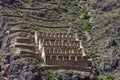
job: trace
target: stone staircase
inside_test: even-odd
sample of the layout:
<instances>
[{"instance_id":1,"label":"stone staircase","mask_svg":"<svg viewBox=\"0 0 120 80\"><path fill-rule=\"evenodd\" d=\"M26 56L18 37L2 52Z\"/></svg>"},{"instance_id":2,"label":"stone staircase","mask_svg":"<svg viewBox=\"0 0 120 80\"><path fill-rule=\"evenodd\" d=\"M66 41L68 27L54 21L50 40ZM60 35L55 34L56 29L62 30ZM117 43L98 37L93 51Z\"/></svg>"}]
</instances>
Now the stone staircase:
<instances>
[{"instance_id":1,"label":"stone staircase","mask_svg":"<svg viewBox=\"0 0 120 80\"><path fill-rule=\"evenodd\" d=\"M14 48L16 48L17 49L16 54L20 56L21 57L30 57L34 58L38 60L41 60L40 51L39 53L35 45L34 40L30 38L20 37L16 37L15 39Z\"/></svg>"}]
</instances>

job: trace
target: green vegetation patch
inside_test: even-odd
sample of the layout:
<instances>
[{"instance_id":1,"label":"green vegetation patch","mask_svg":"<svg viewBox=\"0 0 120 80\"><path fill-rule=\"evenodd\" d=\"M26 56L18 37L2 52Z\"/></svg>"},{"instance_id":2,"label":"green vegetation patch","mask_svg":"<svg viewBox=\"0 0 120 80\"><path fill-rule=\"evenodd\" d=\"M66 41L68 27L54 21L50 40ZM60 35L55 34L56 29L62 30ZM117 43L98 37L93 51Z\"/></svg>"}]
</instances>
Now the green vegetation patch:
<instances>
[{"instance_id":1,"label":"green vegetation patch","mask_svg":"<svg viewBox=\"0 0 120 80\"><path fill-rule=\"evenodd\" d=\"M91 25L92 24L88 22L84 22L84 24L82 30L86 31L90 31L92 27Z\"/></svg>"},{"instance_id":2,"label":"green vegetation patch","mask_svg":"<svg viewBox=\"0 0 120 80\"><path fill-rule=\"evenodd\" d=\"M67 19L70 21L75 21L75 18L73 16L69 15L68 14Z\"/></svg>"},{"instance_id":3,"label":"green vegetation patch","mask_svg":"<svg viewBox=\"0 0 120 80\"><path fill-rule=\"evenodd\" d=\"M80 17L81 19L86 20L90 18L89 14L88 16L88 12L87 8L81 8L80 11L82 14Z\"/></svg>"},{"instance_id":4,"label":"green vegetation patch","mask_svg":"<svg viewBox=\"0 0 120 80\"><path fill-rule=\"evenodd\" d=\"M53 71L45 71L45 76L46 80L54 80L54 79L55 73L54 75Z\"/></svg>"}]
</instances>

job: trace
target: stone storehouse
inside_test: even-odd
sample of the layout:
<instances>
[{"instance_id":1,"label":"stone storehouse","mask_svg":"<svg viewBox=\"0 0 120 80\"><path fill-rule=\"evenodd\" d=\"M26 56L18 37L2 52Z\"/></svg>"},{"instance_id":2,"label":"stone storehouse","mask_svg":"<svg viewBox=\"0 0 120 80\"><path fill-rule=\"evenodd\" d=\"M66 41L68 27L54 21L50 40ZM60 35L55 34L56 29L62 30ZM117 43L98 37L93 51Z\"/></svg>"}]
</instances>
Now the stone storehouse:
<instances>
[{"instance_id":1,"label":"stone storehouse","mask_svg":"<svg viewBox=\"0 0 120 80\"><path fill-rule=\"evenodd\" d=\"M69 66L75 66L86 67L90 67L91 63L90 60L89 62L84 52L84 50L82 46L81 42L78 38L78 36L76 32L74 33L69 34L65 33L51 33L39 32L35 32L35 42L40 52L42 60L44 61L42 62L48 65L54 65Z\"/></svg>"}]
</instances>

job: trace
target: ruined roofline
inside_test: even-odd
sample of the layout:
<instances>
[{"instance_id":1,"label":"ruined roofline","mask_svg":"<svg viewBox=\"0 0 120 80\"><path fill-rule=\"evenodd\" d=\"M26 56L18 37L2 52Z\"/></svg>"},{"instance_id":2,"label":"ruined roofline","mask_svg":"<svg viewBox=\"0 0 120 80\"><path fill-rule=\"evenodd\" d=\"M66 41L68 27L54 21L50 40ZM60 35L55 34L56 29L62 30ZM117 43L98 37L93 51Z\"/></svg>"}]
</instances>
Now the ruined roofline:
<instances>
[{"instance_id":1,"label":"ruined roofline","mask_svg":"<svg viewBox=\"0 0 120 80\"><path fill-rule=\"evenodd\" d=\"M56 61L60 60L63 61L67 60L70 61L86 61L91 62L89 61L88 61L86 57L82 57L81 55L64 55L66 56L62 55L46 55L46 59L52 60L52 59ZM66 65L70 65L72 64L68 64Z\"/></svg>"},{"instance_id":2,"label":"ruined roofline","mask_svg":"<svg viewBox=\"0 0 120 80\"><path fill-rule=\"evenodd\" d=\"M79 41L77 33L76 32L74 36L73 34L73 38L71 34L68 38L68 35L66 34L62 36L61 34L61 38L59 34L58 36L54 35L54 36L51 34L47 34L48 36L42 37L41 38L40 36L40 32L36 31L35 32L35 43L38 44L40 38L44 39L59 39L57 38L61 39L65 39L68 40L69 39L70 40ZM41 36L42 36L43 33L41 33ZM67 35L66 37L64 36ZM49 35L51 35L50 37ZM45 35L43 35L43 36L44 36ZM50 38L48 38L48 37L49 37Z\"/></svg>"},{"instance_id":3,"label":"ruined roofline","mask_svg":"<svg viewBox=\"0 0 120 80\"><path fill-rule=\"evenodd\" d=\"M51 38L45 38L40 40L42 40L42 42L45 42L45 41L67 41L67 42L76 42L77 43L77 42L80 42L81 40L78 40L78 41L75 40L69 40L68 38L67 39L62 39L62 40L61 39L55 39L54 37L52 40ZM68 40L67 39L68 39Z\"/></svg>"},{"instance_id":4,"label":"ruined roofline","mask_svg":"<svg viewBox=\"0 0 120 80\"><path fill-rule=\"evenodd\" d=\"M59 32L51 31L47 32L41 31L37 31L35 32L41 33L45 33L49 34L47 33L56 34L74 34L79 32L76 30L74 31L69 33L67 32Z\"/></svg>"},{"instance_id":5,"label":"ruined roofline","mask_svg":"<svg viewBox=\"0 0 120 80\"><path fill-rule=\"evenodd\" d=\"M47 58L47 56L53 56L51 55L56 56L60 55L64 57L66 56L70 56L74 53L70 54L72 53L68 54L63 54L65 53L61 54L62 53L56 54L54 53L53 55L52 52L49 54L47 53L45 47L42 47L41 51L42 55L41 53L44 63L49 64L45 61L49 60ZM75 52L74 56L77 56L75 57L80 56L82 57L79 59L83 60L84 58L82 51L80 52L82 53L76 54Z\"/></svg>"},{"instance_id":6,"label":"ruined roofline","mask_svg":"<svg viewBox=\"0 0 120 80\"><path fill-rule=\"evenodd\" d=\"M82 49L81 41L76 41L80 43L78 44L70 44L70 43L66 45L65 43L60 44L62 43L59 44L57 42L57 44L52 42L50 43L45 43L40 40L42 39L38 39L38 43L37 44L40 51L42 47L49 48L59 48L63 49L61 48L72 49Z\"/></svg>"},{"instance_id":7,"label":"ruined roofline","mask_svg":"<svg viewBox=\"0 0 120 80\"><path fill-rule=\"evenodd\" d=\"M58 49L52 48L54 49L45 49L45 53L49 55L56 55L54 54L60 55L64 54L64 55L68 54L66 55L83 55L82 52L82 50L80 49L75 50L77 49Z\"/></svg>"},{"instance_id":8,"label":"ruined roofline","mask_svg":"<svg viewBox=\"0 0 120 80\"><path fill-rule=\"evenodd\" d=\"M54 33L56 34L47 33L49 34L43 33L41 34L40 34L37 36L44 38L48 37L49 38L57 38L55 37L62 38L75 38L75 36L71 34L60 34L62 33L58 34Z\"/></svg>"},{"instance_id":9,"label":"ruined roofline","mask_svg":"<svg viewBox=\"0 0 120 80\"><path fill-rule=\"evenodd\" d=\"M54 54L56 53L50 54L46 53L46 56L65 56L63 57L68 56L81 56L79 57L83 58L82 52L81 54L72 54L74 53L68 54L56 54L58 53Z\"/></svg>"},{"instance_id":10,"label":"ruined roofline","mask_svg":"<svg viewBox=\"0 0 120 80\"><path fill-rule=\"evenodd\" d=\"M40 42L44 45L42 46L49 47L75 47L80 48L81 43L80 45L81 42L80 41L76 41L62 40L44 40Z\"/></svg>"},{"instance_id":11,"label":"ruined roofline","mask_svg":"<svg viewBox=\"0 0 120 80\"><path fill-rule=\"evenodd\" d=\"M49 34L68 34L65 32L48 32L36 31L37 32L40 34L44 33Z\"/></svg>"},{"instance_id":12,"label":"ruined roofline","mask_svg":"<svg viewBox=\"0 0 120 80\"><path fill-rule=\"evenodd\" d=\"M66 49L64 48L69 49L77 49L82 50L82 48L74 47L53 47L55 46L51 47L53 46L47 47L49 46L44 46L47 50L48 48L51 49L55 49L53 48L60 49Z\"/></svg>"},{"instance_id":13,"label":"ruined roofline","mask_svg":"<svg viewBox=\"0 0 120 80\"><path fill-rule=\"evenodd\" d=\"M42 43L49 42L57 42L55 41L59 42L63 42L72 43L77 43L75 44L80 43L81 40L77 41L74 40L70 41L72 40L61 39L63 40L57 39L50 39L46 38L48 39L41 39Z\"/></svg>"},{"instance_id":14,"label":"ruined roofline","mask_svg":"<svg viewBox=\"0 0 120 80\"><path fill-rule=\"evenodd\" d=\"M68 34L66 33L52 33L40 32L36 31L35 34L35 36L37 36L41 38L68 38L66 39L70 38L68 39L73 39L77 41L79 40L78 37L77 33L75 31L74 35L73 33Z\"/></svg>"},{"instance_id":15,"label":"ruined roofline","mask_svg":"<svg viewBox=\"0 0 120 80\"><path fill-rule=\"evenodd\" d=\"M70 63L71 61L78 62L78 61L87 61L85 59L82 59L82 56L75 56L75 55L66 55L65 57L64 55L48 55L46 56L47 61L56 61L56 62L59 62L59 61L67 61L68 63ZM67 64L67 65L71 65L71 64ZM60 63L57 63L56 65ZM66 65L66 64L65 64Z\"/></svg>"},{"instance_id":16,"label":"ruined roofline","mask_svg":"<svg viewBox=\"0 0 120 80\"><path fill-rule=\"evenodd\" d=\"M64 48L60 47L59 48L57 47L48 47L42 46L46 49L65 49L65 50L69 49L69 50L73 49L77 50L77 49L81 51L82 51L82 48L69 47Z\"/></svg>"},{"instance_id":17,"label":"ruined roofline","mask_svg":"<svg viewBox=\"0 0 120 80\"><path fill-rule=\"evenodd\" d=\"M44 40L57 40L55 41L64 40L75 41L77 39L73 38L64 38L58 37L60 38L56 37L37 37L43 41Z\"/></svg>"},{"instance_id":18,"label":"ruined roofline","mask_svg":"<svg viewBox=\"0 0 120 80\"><path fill-rule=\"evenodd\" d=\"M71 46L49 46L41 45L44 46L46 48L57 48L66 49L64 48L69 49L82 49L82 48L74 46L69 47Z\"/></svg>"}]
</instances>

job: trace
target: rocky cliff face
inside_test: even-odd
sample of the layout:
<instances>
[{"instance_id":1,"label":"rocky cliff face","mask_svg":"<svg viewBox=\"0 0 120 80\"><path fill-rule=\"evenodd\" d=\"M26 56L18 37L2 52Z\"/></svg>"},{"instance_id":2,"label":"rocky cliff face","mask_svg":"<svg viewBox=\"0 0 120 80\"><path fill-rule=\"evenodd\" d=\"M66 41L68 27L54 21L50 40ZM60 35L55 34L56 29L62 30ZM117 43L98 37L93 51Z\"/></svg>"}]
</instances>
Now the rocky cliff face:
<instances>
[{"instance_id":1,"label":"rocky cliff face","mask_svg":"<svg viewBox=\"0 0 120 80\"><path fill-rule=\"evenodd\" d=\"M75 30L77 30L79 34L79 38L82 39L86 54L92 59L93 65L93 75L93 79L91 80L107 80L112 79L119 80L120 78L120 25L120 14L120 1L118 0L64 0L4 0L0 0L0 38L1 68L3 72L0 73L1 79L6 78L9 80L42 80L46 79L48 80L53 79L53 78L49 78L48 76L54 76L54 78L54 79L62 80L82 80L80 79L86 80L90 80L89 77L84 77L79 74L73 73L67 74L69 73L60 73L57 77L53 74L48 72L46 74L40 67L39 69L40 65L37 60L29 58L20 58L19 56L15 55L15 51L12 47L12 42L11 42L14 38L19 36L26 37L32 37L31 33L22 32L18 32L11 34L7 35L7 31L18 30L29 30L30 32L35 31L44 31L67 32L71 32Z\"/></svg>"}]
</instances>

